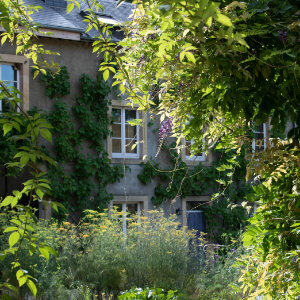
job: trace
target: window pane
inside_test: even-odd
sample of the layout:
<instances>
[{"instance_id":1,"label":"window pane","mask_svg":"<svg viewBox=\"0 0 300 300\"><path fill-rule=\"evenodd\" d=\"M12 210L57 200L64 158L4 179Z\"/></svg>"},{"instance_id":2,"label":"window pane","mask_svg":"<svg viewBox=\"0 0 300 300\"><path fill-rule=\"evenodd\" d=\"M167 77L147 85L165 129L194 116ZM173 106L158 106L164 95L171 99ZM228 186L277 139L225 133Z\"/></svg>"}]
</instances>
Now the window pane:
<instances>
[{"instance_id":1,"label":"window pane","mask_svg":"<svg viewBox=\"0 0 300 300\"><path fill-rule=\"evenodd\" d=\"M135 139L127 139L125 140L126 144L126 153L131 153L135 154L137 153L137 149L138 145L135 145L137 146L133 149L132 150L132 146L136 144L137 140Z\"/></svg>"},{"instance_id":2,"label":"window pane","mask_svg":"<svg viewBox=\"0 0 300 300\"><path fill-rule=\"evenodd\" d=\"M259 125L255 125L253 129L254 132L259 132L263 133L264 131L264 127L263 123Z\"/></svg>"},{"instance_id":3,"label":"window pane","mask_svg":"<svg viewBox=\"0 0 300 300\"><path fill-rule=\"evenodd\" d=\"M14 69L12 65L1 65L1 79L7 81L12 81L16 80L15 75L16 71L15 73Z\"/></svg>"},{"instance_id":4,"label":"window pane","mask_svg":"<svg viewBox=\"0 0 300 300\"><path fill-rule=\"evenodd\" d=\"M258 133L255 133L255 137L256 141L257 139L261 140L264 139L264 133L262 132Z\"/></svg>"},{"instance_id":5,"label":"window pane","mask_svg":"<svg viewBox=\"0 0 300 300\"><path fill-rule=\"evenodd\" d=\"M125 137L128 138L136 138L137 131L136 128L137 130L136 126L126 125L125 130Z\"/></svg>"},{"instance_id":6,"label":"window pane","mask_svg":"<svg viewBox=\"0 0 300 300\"><path fill-rule=\"evenodd\" d=\"M121 135L121 124L113 124L112 127L112 133L113 137L119 137L120 139Z\"/></svg>"},{"instance_id":7,"label":"window pane","mask_svg":"<svg viewBox=\"0 0 300 300\"><path fill-rule=\"evenodd\" d=\"M112 111L112 116L113 122L117 122L121 123L121 109L117 109L113 108Z\"/></svg>"},{"instance_id":8,"label":"window pane","mask_svg":"<svg viewBox=\"0 0 300 300\"><path fill-rule=\"evenodd\" d=\"M121 150L121 139L112 139L112 152L115 153L119 153L123 152Z\"/></svg>"},{"instance_id":9,"label":"window pane","mask_svg":"<svg viewBox=\"0 0 300 300\"><path fill-rule=\"evenodd\" d=\"M129 212L131 214L136 214L137 212L137 203L127 203L127 212Z\"/></svg>"},{"instance_id":10,"label":"window pane","mask_svg":"<svg viewBox=\"0 0 300 300\"><path fill-rule=\"evenodd\" d=\"M126 122L130 120L136 119L137 118L136 114L136 110L130 110L126 109L125 112L125 120Z\"/></svg>"},{"instance_id":11,"label":"window pane","mask_svg":"<svg viewBox=\"0 0 300 300\"><path fill-rule=\"evenodd\" d=\"M113 204L113 209L114 209L118 212L122 212L122 204Z\"/></svg>"}]
</instances>

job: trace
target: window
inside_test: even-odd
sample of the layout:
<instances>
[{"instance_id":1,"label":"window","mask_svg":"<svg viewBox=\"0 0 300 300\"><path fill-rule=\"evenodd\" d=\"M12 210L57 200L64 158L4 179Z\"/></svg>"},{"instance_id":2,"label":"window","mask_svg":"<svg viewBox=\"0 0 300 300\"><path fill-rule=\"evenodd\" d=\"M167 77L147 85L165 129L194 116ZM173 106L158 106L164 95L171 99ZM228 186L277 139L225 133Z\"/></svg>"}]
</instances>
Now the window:
<instances>
[{"instance_id":1,"label":"window","mask_svg":"<svg viewBox=\"0 0 300 300\"><path fill-rule=\"evenodd\" d=\"M107 149L109 156L113 163L123 163L124 159L127 164L138 164L146 159L147 149L147 127L143 124L147 124L146 119L146 114L131 107L128 107L126 101L112 100L112 106L110 109L110 115L112 123L110 128L112 133L108 138ZM141 125L137 126L133 126L129 124L129 120L142 119L143 121Z\"/></svg>"},{"instance_id":2,"label":"window","mask_svg":"<svg viewBox=\"0 0 300 300\"><path fill-rule=\"evenodd\" d=\"M185 143L185 160L192 161L205 161L206 157L204 152L200 152L195 155L191 154L191 147L194 143L193 139L191 140L186 140Z\"/></svg>"},{"instance_id":3,"label":"window","mask_svg":"<svg viewBox=\"0 0 300 300\"><path fill-rule=\"evenodd\" d=\"M133 221L133 216L135 216L140 217L142 213L143 210L146 211L148 210L148 196L127 196L129 197L121 196L114 196L114 200L111 203L111 209L112 207L115 209L119 212L123 212L122 221L123 233L126 234L127 232L127 228L128 224L132 219Z\"/></svg>"},{"instance_id":4,"label":"window","mask_svg":"<svg viewBox=\"0 0 300 300\"><path fill-rule=\"evenodd\" d=\"M184 162L188 165L195 166L199 164L200 161L203 166L211 166L213 159L213 155L211 151L210 150L206 153L204 152L200 152L196 154L197 155L191 153L191 148L194 143L193 139L191 140L187 140L183 139L182 142L183 147L181 153L181 157Z\"/></svg>"},{"instance_id":5,"label":"window","mask_svg":"<svg viewBox=\"0 0 300 300\"><path fill-rule=\"evenodd\" d=\"M123 233L126 234L127 232L127 228L128 224L131 220L135 220L132 218L135 216L139 217L141 212L141 206L140 202L136 203L124 203L126 202L118 204L113 204L113 208L117 210L118 212L122 212L124 213L122 217L122 223Z\"/></svg>"},{"instance_id":6,"label":"window","mask_svg":"<svg viewBox=\"0 0 300 300\"><path fill-rule=\"evenodd\" d=\"M29 64L26 57L17 55L3 54L0 53L0 80L8 87L14 87L20 90L22 99L22 107L25 111L29 110ZM6 111L9 107L9 98L5 99L0 99L0 111Z\"/></svg>"},{"instance_id":7,"label":"window","mask_svg":"<svg viewBox=\"0 0 300 300\"><path fill-rule=\"evenodd\" d=\"M127 108L113 108L112 111L113 124L112 125L112 158L139 158L139 126L132 126L127 122L138 118L138 113L136 110Z\"/></svg>"},{"instance_id":8,"label":"window","mask_svg":"<svg viewBox=\"0 0 300 300\"><path fill-rule=\"evenodd\" d=\"M260 151L266 149L266 140L267 136L266 131L266 123L263 123L259 125L254 125L253 130L254 137L252 141L252 151L255 152Z\"/></svg>"},{"instance_id":9,"label":"window","mask_svg":"<svg viewBox=\"0 0 300 300\"><path fill-rule=\"evenodd\" d=\"M183 226L187 226L190 228L201 231L205 231L205 221L204 214L202 210L203 206L205 206L210 205L211 201L211 196L207 195L205 196L189 196L182 198L182 220Z\"/></svg>"},{"instance_id":10,"label":"window","mask_svg":"<svg viewBox=\"0 0 300 300\"><path fill-rule=\"evenodd\" d=\"M0 79L7 88L9 89L12 87L19 89L20 89L20 80L19 71L16 66L17 65L11 64L7 64L1 63L0 66ZM11 100L8 98L4 98L0 100L0 110L1 112L5 112L9 110L10 106L9 101Z\"/></svg>"}]
</instances>

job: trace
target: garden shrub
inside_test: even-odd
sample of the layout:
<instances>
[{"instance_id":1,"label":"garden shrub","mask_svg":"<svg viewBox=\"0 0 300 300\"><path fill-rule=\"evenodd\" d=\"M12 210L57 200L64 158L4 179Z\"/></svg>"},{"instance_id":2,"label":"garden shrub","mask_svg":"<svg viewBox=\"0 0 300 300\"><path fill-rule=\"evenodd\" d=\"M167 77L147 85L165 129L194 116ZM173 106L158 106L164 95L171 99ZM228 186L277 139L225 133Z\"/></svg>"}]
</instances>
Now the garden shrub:
<instances>
[{"instance_id":1,"label":"garden shrub","mask_svg":"<svg viewBox=\"0 0 300 300\"><path fill-rule=\"evenodd\" d=\"M87 210L80 224L76 226L68 222L58 223L53 220L50 222L40 221L38 233L40 239L54 248L58 253L58 257L52 256L46 261L36 254L29 256L28 251L21 251L18 258L37 280L39 294L43 297L54 299L68 299L82 286L96 294L105 293L112 293L116 295L135 286L143 288L150 287L158 287L167 290L184 290L193 285L196 272L203 264L204 260L203 254L197 250L197 244L190 239L194 234L179 226L174 217L165 217L163 211L150 211L147 216L129 216L126 236L123 232L123 222L124 214L115 211L110 214ZM8 265L0 264L2 270L8 269Z\"/></svg>"}]
</instances>

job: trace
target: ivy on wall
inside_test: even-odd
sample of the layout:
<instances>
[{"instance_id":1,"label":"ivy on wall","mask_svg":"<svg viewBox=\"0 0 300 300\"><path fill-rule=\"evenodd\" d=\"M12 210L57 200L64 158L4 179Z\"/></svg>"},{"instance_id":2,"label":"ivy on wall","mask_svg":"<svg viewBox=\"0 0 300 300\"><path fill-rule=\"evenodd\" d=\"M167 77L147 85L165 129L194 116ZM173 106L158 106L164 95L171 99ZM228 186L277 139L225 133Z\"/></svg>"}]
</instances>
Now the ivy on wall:
<instances>
[{"instance_id":1,"label":"ivy on wall","mask_svg":"<svg viewBox=\"0 0 300 300\"><path fill-rule=\"evenodd\" d=\"M49 170L48 175L51 183L52 193L52 197L56 200L62 202L69 212L79 212L87 208L102 208L107 207L107 203L112 199L112 195L107 192L106 186L119 180L122 176L121 166L112 166L105 147L107 137L110 133L109 128L109 119L108 112L109 100L107 100L107 96L110 90L107 84L99 78L95 81L87 75L82 75L80 82L80 95L76 97L75 103L71 109L60 97L67 96L70 92L69 76L66 68L62 67L59 73L54 76L49 72L41 78L46 84L46 95L52 98L58 97L54 105L52 112L45 112L47 118L53 126L54 146L52 156L58 162L57 167L49 166Z\"/></svg>"},{"instance_id":2,"label":"ivy on wall","mask_svg":"<svg viewBox=\"0 0 300 300\"><path fill-rule=\"evenodd\" d=\"M215 200L208 205L203 205L200 209L205 211L207 230L211 239L221 244L226 244L233 238L237 237L240 230L246 225L249 214L246 209L239 204L244 200L246 195L251 191L250 185L245 182L246 162L244 151L238 157L234 151L226 152L214 149L215 158L210 167L203 166L200 162L197 166L189 167L178 155L173 144L169 145L163 144L162 150L168 152L170 159L170 165L167 169L162 169L159 164L153 160L143 163L143 170L138 176L139 180L144 184L148 184L155 179L158 181L152 201L155 205L159 205L168 200L173 199L177 196L183 197L192 196L210 195L215 194ZM222 169L233 156L237 157L236 167L229 170ZM224 188L220 183L228 183ZM235 206L233 210L231 206Z\"/></svg>"}]
</instances>

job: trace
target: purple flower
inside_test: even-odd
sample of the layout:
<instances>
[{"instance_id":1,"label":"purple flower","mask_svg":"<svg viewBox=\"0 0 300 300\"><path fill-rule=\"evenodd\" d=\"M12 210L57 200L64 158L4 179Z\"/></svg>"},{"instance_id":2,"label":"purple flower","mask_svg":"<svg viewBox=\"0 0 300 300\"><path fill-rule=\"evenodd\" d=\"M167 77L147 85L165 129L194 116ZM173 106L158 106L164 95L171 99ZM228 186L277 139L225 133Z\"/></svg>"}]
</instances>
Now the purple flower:
<instances>
[{"instance_id":1,"label":"purple flower","mask_svg":"<svg viewBox=\"0 0 300 300\"><path fill-rule=\"evenodd\" d=\"M149 35L148 34L148 39L153 40L155 39L156 35L157 34L153 33Z\"/></svg>"},{"instance_id":2,"label":"purple flower","mask_svg":"<svg viewBox=\"0 0 300 300\"><path fill-rule=\"evenodd\" d=\"M236 253L236 248L234 248L230 250L234 253L235 251Z\"/></svg>"},{"instance_id":3,"label":"purple flower","mask_svg":"<svg viewBox=\"0 0 300 300\"><path fill-rule=\"evenodd\" d=\"M170 134L172 130L173 126L172 120L174 119L171 117L162 122L161 127L159 130L159 144L161 144L165 138L167 138Z\"/></svg>"},{"instance_id":4,"label":"purple flower","mask_svg":"<svg viewBox=\"0 0 300 300\"><path fill-rule=\"evenodd\" d=\"M177 86L177 89L180 90L182 89L184 85L182 81L180 81Z\"/></svg>"},{"instance_id":5,"label":"purple flower","mask_svg":"<svg viewBox=\"0 0 300 300\"><path fill-rule=\"evenodd\" d=\"M281 42L284 43L286 42L287 38L287 32L283 30L278 30L279 37L278 37Z\"/></svg>"},{"instance_id":6,"label":"purple flower","mask_svg":"<svg viewBox=\"0 0 300 300\"><path fill-rule=\"evenodd\" d=\"M143 54L142 54L139 61L137 65L139 66L143 61L146 61L146 59Z\"/></svg>"}]
</instances>

